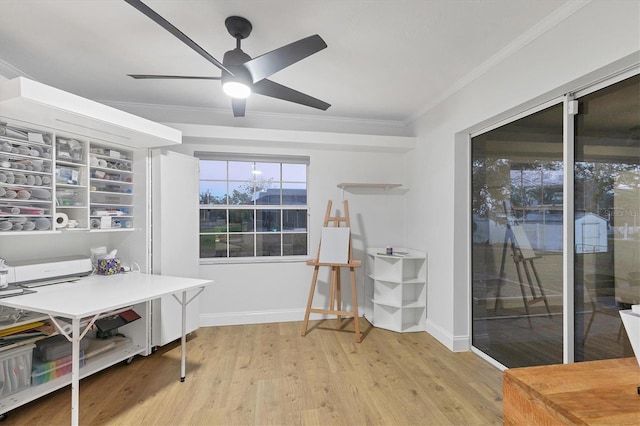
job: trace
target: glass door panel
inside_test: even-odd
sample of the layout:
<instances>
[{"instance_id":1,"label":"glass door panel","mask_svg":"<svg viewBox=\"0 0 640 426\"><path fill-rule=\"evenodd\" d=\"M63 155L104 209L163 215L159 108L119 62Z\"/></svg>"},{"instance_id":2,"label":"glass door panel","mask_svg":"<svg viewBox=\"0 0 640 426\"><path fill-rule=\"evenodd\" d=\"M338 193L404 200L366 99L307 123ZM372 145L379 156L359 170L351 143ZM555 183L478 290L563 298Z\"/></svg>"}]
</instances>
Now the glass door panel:
<instances>
[{"instance_id":1,"label":"glass door panel","mask_svg":"<svg viewBox=\"0 0 640 426\"><path fill-rule=\"evenodd\" d=\"M575 251L574 274L575 331L574 340L576 361L616 358L633 355L618 312L640 302L640 76L636 76L579 98L579 114L575 116Z\"/></svg>"},{"instance_id":2,"label":"glass door panel","mask_svg":"<svg viewBox=\"0 0 640 426\"><path fill-rule=\"evenodd\" d=\"M563 104L558 104L472 138L472 330L472 344L505 366L514 367L562 363L563 355L563 293L562 289L563 241Z\"/></svg>"}]
</instances>

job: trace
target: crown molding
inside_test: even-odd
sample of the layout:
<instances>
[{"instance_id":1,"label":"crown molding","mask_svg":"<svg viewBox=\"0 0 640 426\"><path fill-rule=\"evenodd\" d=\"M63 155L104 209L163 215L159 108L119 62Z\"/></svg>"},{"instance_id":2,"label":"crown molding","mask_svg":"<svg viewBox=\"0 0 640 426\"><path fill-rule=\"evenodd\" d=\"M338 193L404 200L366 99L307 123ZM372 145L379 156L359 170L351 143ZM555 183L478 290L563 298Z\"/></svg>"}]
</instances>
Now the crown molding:
<instances>
[{"instance_id":1,"label":"crown molding","mask_svg":"<svg viewBox=\"0 0 640 426\"><path fill-rule=\"evenodd\" d=\"M0 58L0 75L4 77L9 80L18 77L25 77L32 80L37 80L18 68L12 65L5 61Z\"/></svg>"},{"instance_id":2,"label":"crown molding","mask_svg":"<svg viewBox=\"0 0 640 426\"><path fill-rule=\"evenodd\" d=\"M325 132L335 131L348 133L377 134L395 136L413 136L412 131L403 121L350 118L332 116L283 113L269 113L258 111L253 111L242 119L233 118L229 109L141 103L104 100L97 101L138 115L143 114L154 121L167 122L178 122L243 127L274 128L294 130L313 130Z\"/></svg>"},{"instance_id":3,"label":"crown molding","mask_svg":"<svg viewBox=\"0 0 640 426\"><path fill-rule=\"evenodd\" d=\"M450 97L471 83L508 58L513 55L581 9L589 4L593 0L571 0L561 6L495 54L490 57L452 85L439 96L434 98L415 113L411 115L405 120L404 125L407 126Z\"/></svg>"}]
</instances>

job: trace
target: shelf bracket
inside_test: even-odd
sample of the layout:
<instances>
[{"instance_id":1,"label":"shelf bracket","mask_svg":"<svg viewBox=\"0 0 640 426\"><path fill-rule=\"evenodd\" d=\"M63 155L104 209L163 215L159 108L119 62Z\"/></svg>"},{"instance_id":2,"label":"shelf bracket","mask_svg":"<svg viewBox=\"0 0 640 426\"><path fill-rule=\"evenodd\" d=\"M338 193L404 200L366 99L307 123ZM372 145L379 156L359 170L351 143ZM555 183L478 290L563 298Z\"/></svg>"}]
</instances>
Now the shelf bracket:
<instances>
[{"instance_id":1,"label":"shelf bracket","mask_svg":"<svg viewBox=\"0 0 640 426\"><path fill-rule=\"evenodd\" d=\"M204 287L200 287L197 293L192 296L188 301L184 302L184 306L186 306L190 303L199 295L204 291ZM172 294L173 298L180 304L182 305L183 303L183 301L174 294Z\"/></svg>"}]
</instances>

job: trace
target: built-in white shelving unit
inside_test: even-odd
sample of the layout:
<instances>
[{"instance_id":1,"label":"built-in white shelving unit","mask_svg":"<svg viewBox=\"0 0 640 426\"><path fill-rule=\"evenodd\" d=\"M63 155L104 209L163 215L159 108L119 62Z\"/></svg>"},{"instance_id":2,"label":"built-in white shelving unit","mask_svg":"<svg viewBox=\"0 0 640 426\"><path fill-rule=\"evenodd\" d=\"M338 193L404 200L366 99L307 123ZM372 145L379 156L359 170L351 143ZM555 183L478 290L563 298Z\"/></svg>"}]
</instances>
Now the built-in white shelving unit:
<instances>
[{"instance_id":1,"label":"built-in white shelving unit","mask_svg":"<svg viewBox=\"0 0 640 426\"><path fill-rule=\"evenodd\" d=\"M0 235L87 231L96 232L130 231L134 229L134 204L139 204L134 198L134 151L143 148L181 143L180 131L112 108L25 78L17 78L0 83Z\"/></svg>"},{"instance_id":2,"label":"built-in white shelving unit","mask_svg":"<svg viewBox=\"0 0 640 426\"><path fill-rule=\"evenodd\" d=\"M367 250L366 271L366 287L365 291L373 306L370 320L374 326L398 332L425 331L426 327L426 287L427 265L425 253L414 250L401 248L394 248L394 254L387 256L385 248L371 248Z\"/></svg>"},{"instance_id":3,"label":"built-in white shelving unit","mask_svg":"<svg viewBox=\"0 0 640 426\"><path fill-rule=\"evenodd\" d=\"M0 82L0 239L10 240L9 235L48 234L84 231L88 233L96 232L133 231L133 205L137 206L143 222L146 194L134 194L134 173L139 176L146 148L181 144L180 131L24 78ZM146 301L131 306L142 318L118 329L129 338L119 346L86 354L79 376L85 377L135 355L149 353L151 312L150 302ZM0 393L0 421L6 412L71 383L71 373L42 384L29 383L31 364L27 365L23 355L31 349L11 346L0 347L0 371L5 364L5 373L0 372L0 384L8 380L9 365L21 365L28 379L10 392ZM146 233L140 232L142 236L131 244L146 247ZM0 306L6 308L10 306L9 298L0 300ZM142 178L137 180L137 188L144 187ZM90 331L86 338L95 338L95 331ZM68 221L63 227L62 220Z\"/></svg>"}]
</instances>

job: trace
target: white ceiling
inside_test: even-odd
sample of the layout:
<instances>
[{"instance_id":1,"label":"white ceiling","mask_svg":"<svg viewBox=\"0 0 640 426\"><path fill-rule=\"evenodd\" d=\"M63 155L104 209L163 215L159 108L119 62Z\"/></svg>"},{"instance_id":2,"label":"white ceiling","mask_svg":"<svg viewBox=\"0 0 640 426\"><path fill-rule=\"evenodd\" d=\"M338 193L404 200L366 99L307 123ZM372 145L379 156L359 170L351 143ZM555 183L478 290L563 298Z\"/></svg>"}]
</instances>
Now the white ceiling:
<instances>
[{"instance_id":1,"label":"white ceiling","mask_svg":"<svg viewBox=\"0 0 640 426\"><path fill-rule=\"evenodd\" d=\"M401 127L514 50L558 21L580 2L563 0L210 0L146 0L148 5L221 61L224 52L235 47L235 41L226 31L223 20L230 15L243 16L253 23L253 32L242 44L243 50L253 57L312 34L320 34L329 47L272 76L272 80L333 104L326 112L259 95L252 96L247 102L247 118L233 119L229 99L222 91L219 81L132 80L127 73L156 74L219 75L219 70L168 32L122 0L0 0L0 72L8 78L20 74L66 91L125 109L140 105L189 111L238 125L253 116L279 117L283 114L309 119L378 122Z\"/></svg>"}]
</instances>

